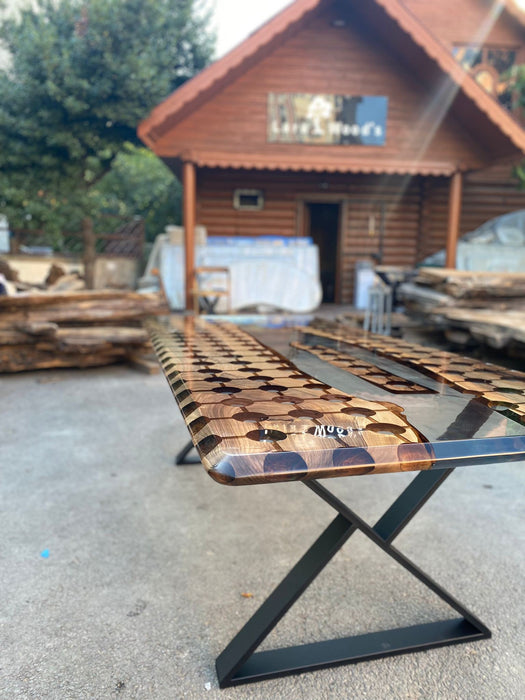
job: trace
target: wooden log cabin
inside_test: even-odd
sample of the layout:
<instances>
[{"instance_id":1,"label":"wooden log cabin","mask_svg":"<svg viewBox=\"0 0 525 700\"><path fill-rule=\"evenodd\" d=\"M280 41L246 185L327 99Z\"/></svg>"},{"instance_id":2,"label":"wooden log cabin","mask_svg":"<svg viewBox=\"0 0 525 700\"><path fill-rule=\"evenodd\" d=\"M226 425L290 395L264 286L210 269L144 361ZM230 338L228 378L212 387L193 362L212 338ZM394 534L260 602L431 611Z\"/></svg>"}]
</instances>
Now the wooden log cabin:
<instances>
[{"instance_id":1,"label":"wooden log cabin","mask_svg":"<svg viewBox=\"0 0 525 700\"><path fill-rule=\"evenodd\" d=\"M493 217L525 206L525 197L510 178L512 164L521 161L525 152L525 132L512 110L512 91L504 81L508 63L525 63L525 19L512 0L455 0L296 0L235 48L166 98L139 127L139 137L183 180L187 303L189 309L193 266L195 225L205 225L209 235L264 235L309 236L319 245L325 301L352 303L356 262L371 258L385 265L413 265L438 249L447 249L447 265L454 268L457 237Z\"/></svg>"}]
</instances>

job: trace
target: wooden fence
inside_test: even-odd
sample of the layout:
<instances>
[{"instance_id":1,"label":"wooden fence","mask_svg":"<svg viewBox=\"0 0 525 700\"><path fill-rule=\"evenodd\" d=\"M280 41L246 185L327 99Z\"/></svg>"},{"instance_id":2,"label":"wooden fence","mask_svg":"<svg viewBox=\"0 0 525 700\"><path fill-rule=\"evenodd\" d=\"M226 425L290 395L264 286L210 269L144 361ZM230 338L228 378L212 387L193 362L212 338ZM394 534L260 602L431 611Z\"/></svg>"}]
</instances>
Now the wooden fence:
<instances>
[{"instance_id":1,"label":"wooden fence","mask_svg":"<svg viewBox=\"0 0 525 700\"><path fill-rule=\"evenodd\" d=\"M86 253L98 255L136 259L141 259L143 255L145 239L144 221L138 218L130 220L112 216L108 216L103 219L105 229L107 219L107 227L111 232L100 232L95 230L90 219L84 219L81 231L67 232L51 235L43 230L25 229L12 229L12 236L10 244L11 252L16 254L21 253L33 254L46 253L54 253L69 257L85 257Z\"/></svg>"}]
</instances>

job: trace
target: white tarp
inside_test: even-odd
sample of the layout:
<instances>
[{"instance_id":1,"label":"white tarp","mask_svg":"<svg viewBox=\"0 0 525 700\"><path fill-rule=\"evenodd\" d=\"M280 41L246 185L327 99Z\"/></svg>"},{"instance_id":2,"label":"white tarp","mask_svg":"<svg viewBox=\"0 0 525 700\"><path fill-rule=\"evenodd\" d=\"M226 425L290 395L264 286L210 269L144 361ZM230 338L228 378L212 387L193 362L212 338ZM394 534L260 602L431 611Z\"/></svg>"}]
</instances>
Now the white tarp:
<instances>
[{"instance_id":1,"label":"white tarp","mask_svg":"<svg viewBox=\"0 0 525 700\"><path fill-rule=\"evenodd\" d=\"M525 210L519 210L495 218L486 222L477 229L462 236L458 241L456 265L457 269L470 271L507 272L523 272L525 268ZM423 261L423 266L444 267L446 255L444 249L430 256Z\"/></svg>"},{"instance_id":2,"label":"white tarp","mask_svg":"<svg viewBox=\"0 0 525 700\"><path fill-rule=\"evenodd\" d=\"M230 311L235 311L250 307L269 307L297 313L306 313L318 308L322 298L319 270L319 250L309 239L261 238L232 237L217 239L209 238L206 246L196 246L196 266L219 266L228 267L230 271L231 287ZM159 253L161 278L172 310L184 308L184 248L180 245L173 245L165 240L161 243ZM218 274L210 279L210 286L224 287L224 276ZM225 309L225 302L222 298L217 306L217 312Z\"/></svg>"}]
</instances>

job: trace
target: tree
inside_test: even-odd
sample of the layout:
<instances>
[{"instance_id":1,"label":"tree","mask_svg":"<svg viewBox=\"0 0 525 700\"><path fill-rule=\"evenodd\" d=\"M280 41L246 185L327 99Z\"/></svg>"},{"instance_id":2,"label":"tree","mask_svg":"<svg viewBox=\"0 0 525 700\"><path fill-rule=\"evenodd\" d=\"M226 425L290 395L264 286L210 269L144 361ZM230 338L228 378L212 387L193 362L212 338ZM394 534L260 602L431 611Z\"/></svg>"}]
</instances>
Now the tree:
<instances>
[{"instance_id":1,"label":"tree","mask_svg":"<svg viewBox=\"0 0 525 700\"><path fill-rule=\"evenodd\" d=\"M127 217L137 215L144 219L147 240L151 240L164 229L166 224L178 224L181 220L181 185L164 163L149 150L127 143L119 153L113 163L111 170L91 189L92 209L104 213L116 214Z\"/></svg>"},{"instance_id":2,"label":"tree","mask_svg":"<svg viewBox=\"0 0 525 700\"><path fill-rule=\"evenodd\" d=\"M110 169L125 143L137 144L136 125L162 99L207 64L212 53L213 39L206 29L208 18L192 0L33 0L31 8L23 10L18 19L4 20L0 28L0 36L13 60L0 74L0 207L16 226L30 219L33 227L70 228L99 201L91 195L94 186Z\"/></svg>"},{"instance_id":3,"label":"tree","mask_svg":"<svg viewBox=\"0 0 525 700\"><path fill-rule=\"evenodd\" d=\"M525 64L519 64L514 66L507 72L506 77L509 81L512 98L512 115L516 118L523 128L525 128ZM519 189L525 189L525 161L522 161L519 165L515 166L512 171L512 175L519 181L518 185Z\"/></svg>"}]
</instances>

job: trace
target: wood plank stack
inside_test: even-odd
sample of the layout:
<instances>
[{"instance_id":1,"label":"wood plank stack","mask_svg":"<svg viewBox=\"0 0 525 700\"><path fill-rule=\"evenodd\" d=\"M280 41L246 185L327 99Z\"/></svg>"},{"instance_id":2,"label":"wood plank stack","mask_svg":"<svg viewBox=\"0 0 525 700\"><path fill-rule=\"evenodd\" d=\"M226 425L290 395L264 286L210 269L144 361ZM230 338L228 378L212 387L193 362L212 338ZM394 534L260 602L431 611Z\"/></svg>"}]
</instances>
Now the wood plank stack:
<instances>
[{"instance_id":1,"label":"wood plank stack","mask_svg":"<svg viewBox=\"0 0 525 700\"><path fill-rule=\"evenodd\" d=\"M525 273L503 273L460 271L436 268L422 268L413 282L402 285L400 292L403 302L408 313L443 330L448 339L458 345L484 344L496 349L503 349L511 354L523 355L525 351Z\"/></svg>"},{"instance_id":2,"label":"wood plank stack","mask_svg":"<svg viewBox=\"0 0 525 700\"><path fill-rule=\"evenodd\" d=\"M419 286L425 287L457 299L461 299L463 305L474 308L482 306L498 307L504 309L510 308L514 302L522 305L525 298L525 273L476 272L436 268L421 268L414 282Z\"/></svg>"},{"instance_id":3,"label":"wood plank stack","mask_svg":"<svg viewBox=\"0 0 525 700\"><path fill-rule=\"evenodd\" d=\"M163 294L143 294L121 291L84 291L75 292L41 293L26 293L0 297L0 372L16 372L26 370L63 367L87 367L98 366L126 360L147 366L147 357L151 352L148 336L141 326L141 321L149 316L170 314Z\"/></svg>"}]
</instances>

